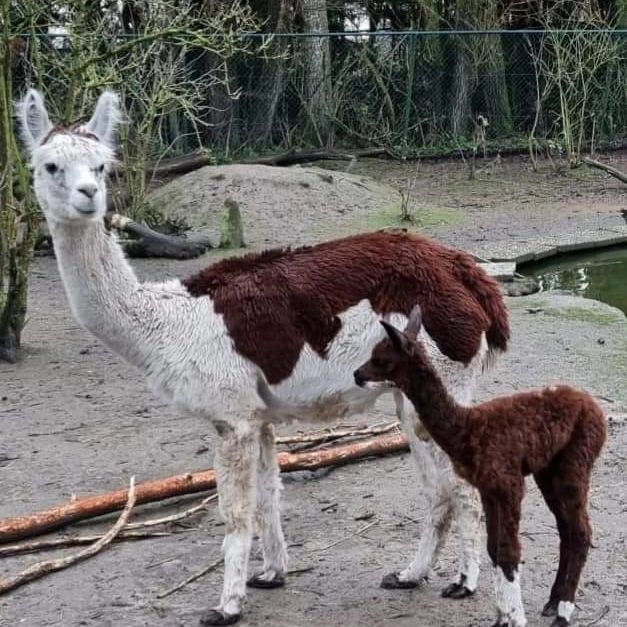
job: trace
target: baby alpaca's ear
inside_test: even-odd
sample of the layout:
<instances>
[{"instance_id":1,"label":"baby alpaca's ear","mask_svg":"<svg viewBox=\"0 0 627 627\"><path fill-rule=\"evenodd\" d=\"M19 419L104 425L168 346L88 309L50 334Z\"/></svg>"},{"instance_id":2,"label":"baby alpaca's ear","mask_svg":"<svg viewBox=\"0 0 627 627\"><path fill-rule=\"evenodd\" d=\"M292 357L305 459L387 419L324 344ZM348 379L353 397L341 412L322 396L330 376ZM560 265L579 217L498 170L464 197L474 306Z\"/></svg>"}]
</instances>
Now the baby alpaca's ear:
<instances>
[{"instance_id":1,"label":"baby alpaca's ear","mask_svg":"<svg viewBox=\"0 0 627 627\"><path fill-rule=\"evenodd\" d=\"M407 354L410 351L411 343L410 339L405 334L392 325L383 320L379 321L386 331L394 347L398 352Z\"/></svg>"}]
</instances>

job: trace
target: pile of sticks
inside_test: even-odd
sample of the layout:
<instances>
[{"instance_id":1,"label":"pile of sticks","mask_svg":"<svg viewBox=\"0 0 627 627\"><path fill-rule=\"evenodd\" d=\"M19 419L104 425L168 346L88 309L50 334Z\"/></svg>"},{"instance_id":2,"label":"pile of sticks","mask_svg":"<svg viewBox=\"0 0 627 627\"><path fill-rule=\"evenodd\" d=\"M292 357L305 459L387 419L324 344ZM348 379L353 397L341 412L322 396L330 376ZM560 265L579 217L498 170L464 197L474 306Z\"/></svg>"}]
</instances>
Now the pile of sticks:
<instances>
[{"instance_id":1,"label":"pile of sticks","mask_svg":"<svg viewBox=\"0 0 627 627\"><path fill-rule=\"evenodd\" d=\"M216 477L213 468L142 483L136 486L132 477L129 488L94 496L76 499L47 510L24 516L0 520L0 557L4 557L45 550L87 545L78 552L58 558L36 563L17 574L0 580L0 595L45 575L65 568L97 554L114 541L142 540L172 535L167 531L148 531L150 528L180 521L208 508L215 499ZM277 438L277 443L289 448L277 454L281 472L290 472L340 466L366 458L402 452L408 449L407 438L399 431L398 423L384 423L373 426L332 429ZM208 491L212 492L198 503L182 512L140 522L129 523L129 519L136 505L163 501L178 496ZM89 519L119 510L123 511L113 526L105 534L64 537L7 544L18 540L24 540L61 528L78 521ZM165 597L189 582L185 581L180 585L163 593ZM218 566L219 560L197 577Z\"/></svg>"}]
</instances>

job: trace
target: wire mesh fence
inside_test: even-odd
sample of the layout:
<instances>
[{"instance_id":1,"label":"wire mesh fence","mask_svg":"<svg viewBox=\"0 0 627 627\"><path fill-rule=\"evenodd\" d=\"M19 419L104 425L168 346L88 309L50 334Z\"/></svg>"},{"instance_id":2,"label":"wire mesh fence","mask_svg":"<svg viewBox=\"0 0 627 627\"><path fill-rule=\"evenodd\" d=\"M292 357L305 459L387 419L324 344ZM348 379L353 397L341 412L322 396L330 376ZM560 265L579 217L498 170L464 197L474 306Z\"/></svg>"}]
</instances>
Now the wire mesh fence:
<instances>
[{"instance_id":1,"label":"wire mesh fence","mask_svg":"<svg viewBox=\"0 0 627 627\"><path fill-rule=\"evenodd\" d=\"M582 29L557 31L460 31L245 35L228 55L215 54L169 39L153 40L119 53L126 40L118 37L78 38L48 35L24 40L26 63L13 74L17 93L28 83L45 87L54 102L78 101L78 107L69 106L59 114L80 113L82 101L88 102L99 87L110 86L121 92L130 123L141 127L151 159L206 147L219 155L297 147L385 146L402 151L435 152L475 142L478 128L492 144L503 147L532 138L552 140L569 150L592 141L616 142L627 134L627 31ZM88 80L75 81L67 67L80 68L80 59L89 54L103 58L86 72Z\"/></svg>"}]
</instances>

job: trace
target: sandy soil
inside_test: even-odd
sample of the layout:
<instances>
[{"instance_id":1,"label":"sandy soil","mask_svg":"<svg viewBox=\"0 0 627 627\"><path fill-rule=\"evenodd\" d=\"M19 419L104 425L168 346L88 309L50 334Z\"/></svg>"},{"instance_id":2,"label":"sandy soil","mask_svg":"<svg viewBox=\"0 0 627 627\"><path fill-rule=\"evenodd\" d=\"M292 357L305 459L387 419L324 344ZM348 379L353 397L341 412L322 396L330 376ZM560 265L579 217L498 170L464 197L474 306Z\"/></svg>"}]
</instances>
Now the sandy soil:
<instances>
[{"instance_id":1,"label":"sandy soil","mask_svg":"<svg viewBox=\"0 0 627 627\"><path fill-rule=\"evenodd\" d=\"M179 416L147 392L137 374L73 323L53 259L37 259L31 285L25 357L16 367L0 363L0 471L3 482L2 517L35 511L67 499L73 494L95 493L123 486L132 473L140 480L211 466L212 435L200 419ZM486 555L479 591L473 598L455 602L440 599L439 590L454 574L455 543L449 541L435 577L420 590L391 592L377 588L382 574L404 565L414 550L425 512L408 455L368 461L330 472L286 478L284 496L285 526L291 553L291 569L311 568L291 577L285 590L250 592L243 625L295 626L332 624L448 625L473 626L492 624L492 583ZM485 376L478 397L566 379L593 391L613 417L608 443L594 476L590 502L596 537L578 596L578 624L611 627L627 624L627 556L624 540L627 528L626 431L627 322L620 312L594 301L547 294L509 300L514 334L511 350L495 369ZM223 529L215 508L173 528L171 537L115 545L95 558L0 598L0 626L196 626L198 613L218 599L222 572L217 571L161 601L156 595L218 557ZM505 161L481 182L485 195L474 194L476 183L465 183L463 169L454 164L421 164L412 194L412 206L430 218L415 227L467 248L489 246L560 235L565 224L576 234L598 220L597 227L622 229L625 197L617 182L581 171L564 178L528 172L519 160ZM523 593L531 627L551 622L538 616L556 568L557 539L552 519L531 482L523 513ZM372 175L393 187L415 179L416 165L356 164L355 176ZM133 262L142 278L184 275L210 261L211 256L188 262L143 261ZM381 215L342 218L340 226L324 214L318 234L380 224ZM299 221L288 215L276 219L277 243L298 241ZM3 559L0 573L6 576L38 557ZM137 517L185 508L191 499L178 499L167 508L143 507ZM351 423L375 422L390 414L384 402L376 413ZM370 514L375 525L359 536L354 533L367 523L355 519ZM89 533L111 521L78 526ZM305 199L298 212L316 211ZM255 239L255 224L247 223L247 232ZM468 198L477 198L475 206L461 207ZM330 549L324 548L343 537L345 541ZM260 565L256 550L251 567ZM382 203L384 218L390 209Z\"/></svg>"}]
</instances>

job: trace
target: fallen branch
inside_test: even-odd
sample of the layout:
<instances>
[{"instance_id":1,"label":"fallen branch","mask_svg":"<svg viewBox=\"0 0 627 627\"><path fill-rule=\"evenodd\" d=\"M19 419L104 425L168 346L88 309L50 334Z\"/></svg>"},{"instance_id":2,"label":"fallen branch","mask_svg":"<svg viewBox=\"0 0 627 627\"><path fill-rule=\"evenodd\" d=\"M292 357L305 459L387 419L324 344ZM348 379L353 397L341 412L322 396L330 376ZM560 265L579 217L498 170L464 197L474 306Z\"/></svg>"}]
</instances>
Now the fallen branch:
<instances>
[{"instance_id":1,"label":"fallen branch","mask_svg":"<svg viewBox=\"0 0 627 627\"><path fill-rule=\"evenodd\" d=\"M6 519L0 522L0 544L31 537L60 528L70 523L110 513L119 510L128 499L128 490L120 490L110 493L74 500L48 510L25 516ZM283 472L310 470L330 466L340 466L367 457L391 454L407 450L408 446L406 437L401 433L381 435L358 441L318 450L294 453L282 452L278 454L279 466ZM173 476L140 484L136 487L136 503L140 504L159 501L178 496L205 491L216 487L216 476L213 469Z\"/></svg>"},{"instance_id":2,"label":"fallen branch","mask_svg":"<svg viewBox=\"0 0 627 627\"><path fill-rule=\"evenodd\" d=\"M166 597L179 590L188 584L198 579L219 566L223 561L222 557L205 567L199 571L193 574L183 581L169 589L168 589L157 594L157 598L161 599Z\"/></svg>"},{"instance_id":3,"label":"fallen branch","mask_svg":"<svg viewBox=\"0 0 627 627\"><path fill-rule=\"evenodd\" d=\"M0 579L0 594L3 594L34 580L53 572L59 571L96 554L112 542L127 523L136 501L136 494L134 477L131 477L126 504L119 518L109 531L97 541L77 553L63 557L33 564L18 574L7 578Z\"/></svg>"},{"instance_id":4,"label":"fallen branch","mask_svg":"<svg viewBox=\"0 0 627 627\"><path fill-rule=\"evenodd\" d=\"M376 520L372 522L363 526L359 529L351 534L333 542L319 549L316 549L316 552L322 552L334 547L356 536L360 535L366 531L371 528L380 522Z\"/></svg>"},{"instance_id":5,"label":"fallen branch","mask_svg":"<svg viewBox=\"0 0 627 627\"><path fill-rule=\"evenodd\" d=\"M609 174L627 185L627 173L622 172L613 167L588 157L584 157L583 162L587 165L594 168L599 169Z\"/></svg>"},{"instance_id":6,"label":"fallen branch","mask_svg":"<svg viewBox=\"0 0 627 627\"><path fill-rule=\"evenodd\" d=\"M137 239L123 241L123 247L126 254L132 257L139 258L157 257L162 258L185 259L196 258L212 248L209 238L197 236L189 239L182 236L173 236L160 233L143 224L137 223L129 218L116 213L108 214L107 219L111 227L131 235Z\"/></svg>"},{"instance_id":7,"label":"fallen branch","mask_svg":"<svg viewBox=\"0 0 627 627\"><path fill-rule=\"evenodd\" d=\"M125 530L145 528L173 522L177 522L190 516L197 512L207 508L208 503L218 498L218 494L213 494L204 499L198 504L190 508L178 513L169 516L132 523L126 525Z\"/></svg>"},{"instance_id":8,"label":"fallen branch","mask_svg":"<svg viewBox=\"0 0 627 627\"><path fill-rule=\"evenodd\" d=\"M326 443L340 439L354 437L362 437L368 435L377 435L384 434L399 428L399 424L396 420L395 422L353 429L325 429L318 432L310 433L304 433L287 436L276 437L276 443L288 445L293 444L305 444L309 446L317 445Z\"/></svg>"},{"instance_id":9,"label":"fallen branch","mask_svg":"<svg viewBox=\"0 0 627 627\"><path fill-rule=\"evenodd\" d=\"M320 150L316 149L310 150L291 149L283 153L251 158L236 163L279 166L287 166L299 163L321 160L352 160L371 157L388 156L396 159L398 158L390 149L382 147L372 147L364 149L350 149L343 151L328 149ZM209 165L215 165L215 157L208 153L195 152L188 154L161 160L157 162L148 164L146 168L146 176L157 179L183 175ZM124 169L122 164L113 170L113 174L124 177Z\"/></svg>"},{"instance_id":10,"label":"fallen branch","mask_svg":"<svg viewBox=\"0 0 627 627\"><path fill-rule=\"evenodd\" d=\"M41 551L91 544L101 539L103 534L80 536L26 542L18 544L13 544L0 547L0 557L6 557ZM173 535L168 532L145 532L129 531L127 532L123 530L112 540L116 542L130 540L140 540L158 537L163 537Z\"/></svg>"}]
</instances>

